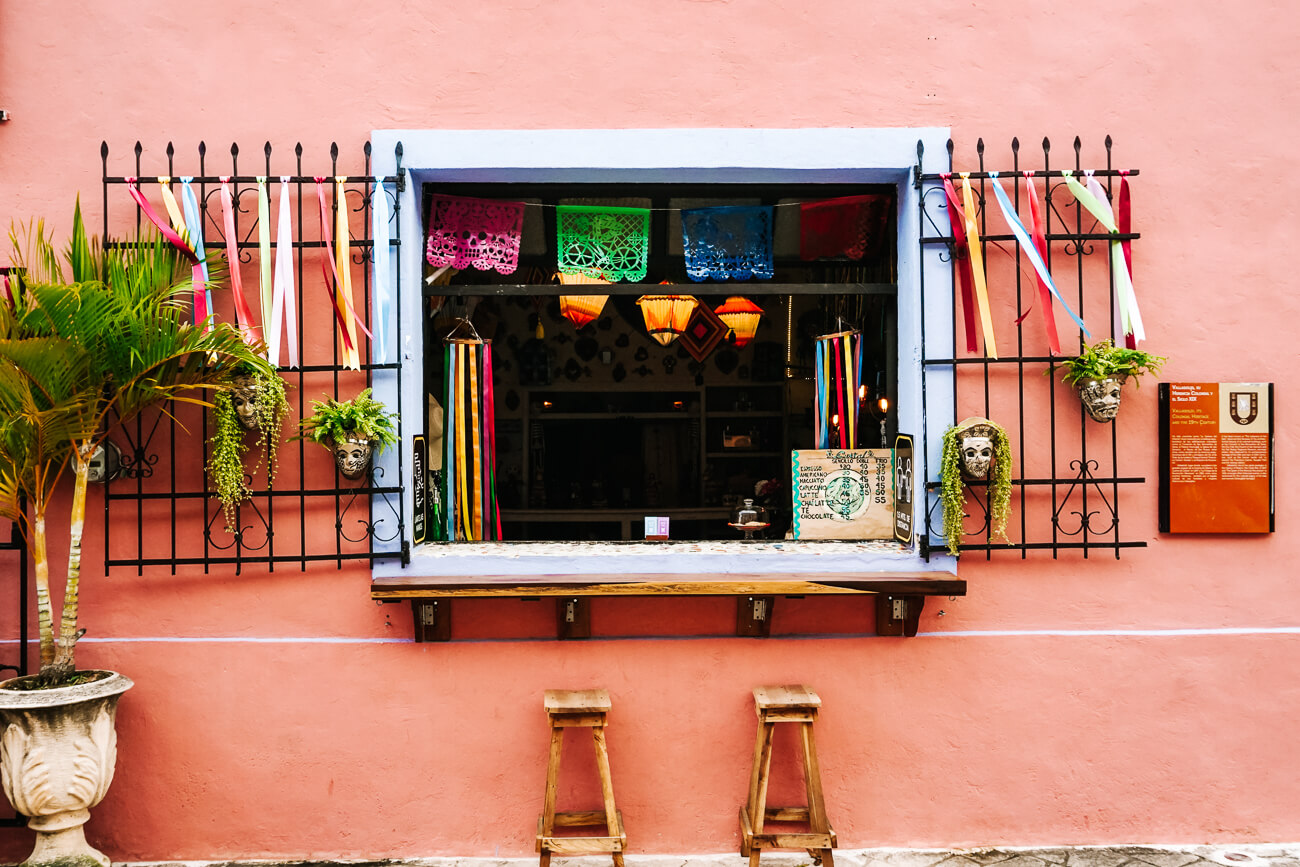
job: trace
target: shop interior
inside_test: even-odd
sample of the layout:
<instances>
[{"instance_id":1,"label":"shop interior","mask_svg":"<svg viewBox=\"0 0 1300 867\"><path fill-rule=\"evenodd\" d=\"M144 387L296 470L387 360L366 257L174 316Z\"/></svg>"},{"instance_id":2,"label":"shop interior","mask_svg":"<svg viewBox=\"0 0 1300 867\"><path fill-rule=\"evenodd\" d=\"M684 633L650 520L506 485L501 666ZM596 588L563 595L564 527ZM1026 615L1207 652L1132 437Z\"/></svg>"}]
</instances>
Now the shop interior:
<instances>
[{"instance_id":1,"label":"shop interior","mask_svg":"<svg viewBox=\"0 0 1300 867\"><path fill-rule=\"evenodd\" d=\"M861 372L857 403L834 416L837 426L852 413L861 448L892 444L896 390L895 193L890 185L540 185L426 184L426 208L433 195L468 196L525 203L517 271L504 275L494 270L436 268L426 262L424 272L426 430L433 512L446 492L444 436L450 360L447 347L457 341L490 344L493 412L485 484L492 486L502 541L640 541L648 538L646 517L669 518L668 537L677 540L742 539L737 514L756 505L764 512L761 529L744 537L785 539L790 525L791 450L814 448L814 343L821 334L860 332ZM556 204L650 208L649 248L644 279L636 283L562 282L557 269ZM773 205L772 279L693 281L688 274L683 249L682 208ZM880 197L860 257L800 258L800 203L863 195ZM652 320L657 310L646 299L693 299L690 321L680 331Z\"/></svg>"}]
</instances>

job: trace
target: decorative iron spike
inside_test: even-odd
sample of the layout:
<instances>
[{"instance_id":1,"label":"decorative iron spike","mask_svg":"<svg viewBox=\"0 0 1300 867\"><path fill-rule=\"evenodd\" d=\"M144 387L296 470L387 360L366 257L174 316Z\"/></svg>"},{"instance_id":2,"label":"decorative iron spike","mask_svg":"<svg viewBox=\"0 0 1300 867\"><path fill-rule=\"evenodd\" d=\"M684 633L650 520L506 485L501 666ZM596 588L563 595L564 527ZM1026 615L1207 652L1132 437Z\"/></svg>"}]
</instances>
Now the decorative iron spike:
<instances>
[{"instance_id":1,"label":"decorative iron spike","mask_svg":"<svg viewBox=\"0 0 1300 867\"><path fill-rule=\"evenodd\" d=\"M174 147L173 142L169 141L166 147L165 152L169 160L170 161L174 155Z\"/></svg>"},{"instance_id":2,"label":"decorative iron spike","mask_svg":"<svg viewBox=\"0 0 1300 867\"><path fill-rule=\"evenodd\" d=\"M924 153L924 145L922 140L918 139L916 147L916 151L918 162L922 161Z\"/></svg>"},{"instance_id":3,"label":"decorative iron spike","mask_svg":"<svg viewBox=\"0 0 1300 867\"><path fill-rule=\"evenodd\" d=\"M1011 148L1014 154L1018 154L1019 148L1020 147L1018 137L1013 137L1011 144Z\"/></svg>"},{"instance_id":4,"label":"decorative iron spike","mask_svg":"<svg viewBox=\"0 0 1300 867\"><path fill-rule=\"evenodd\" d=\"M977 139L976 151L977 149L977 153L981 158L983 155L985 150L985 146L982 137Z\"/></svg>"},{"instance_id":5,"label":"decorative iron spike","mask_svg":"<svg viewBox=\"0 0 1300 867\"><path fill-rule=\"evenodd\" d=\"M1050 150L1050 142L1046 135L1043 139L1042 145L1044 153L1048 153Z\"/></svg>"},{"instance_id":6,"label":"decorative iron spike","mask_svg":"<svg viewBox=\"0 0 1300 867\"><path fill-rule=\"evenodd\" d=\"M206 145L205 141L200 141L198 147L198 151L200 158L205 157L206 153Z\"/></svg>"},{"instance_id":7,"label":"decorative iron spike","mask_svg":"<svg viewBox=\"0 0 1300 867\"><path fill-rule=\"evenodd\" d=\"M303 151L303 147L300 141L295 146L295 155L299 158L301 158Z\"/></svg>"},{"instance_id":8,"label":"decorative iron spike","mask_svg":"<svg viewBox=\"0 0 1300 867\"><path fill-rule=\"evenodd\" d=\"M233 158L237 157L239 150L237 143L232 142L230 152Z\"/></svg>"},{"instance_id":9,"label":"decorative iron spike","mask_svg":"<svg viewBox=\"0 0 1300 867\"><path fill-rule=\"evenodd\" d=\"M143 148L141 141L137 140L134 147L134 152L137 159L141 156Z\"/></svg>"},{"instance_id":10,"label":"decorative iron spike","mask_svg":"<svg viewBox=\"0 0 1300 867\"><path fill-rule=\"evenodd\" d=\"M264 146L264 152L268 160L270 159L272 152L272 146L268 139Z\"/></svg>"},{"instance_id":11,"label":"decorative iron spike","mask_svg":"<svg viewBox=\"0 0 1300 867\"><path fill-rule=\"evenodd\" d=\"M106 140L101 142L100 154L102 159L106 161L109 152L109 148L107 144Z\"/></svg>"},{"instance_id":12,"label":"decorative iron spike","mask_svg":"<svg viewBox=\"0 0 1300 867\"><path fill-rule=\"evenodd\" d=\"M1107 151L1111 150L1113 142L1112 141L1112 137L1108 134L1105 138L1105 147Z\"/></svg>"},{"instance_id":13,"label":"decorative iron spike","mask_svg":"<svg viewBox=\"0 0 1300 867\"><path fill-rule=\"evenodd\" d=\"M1079 154L1081 150L1081 141L1080 137L1076 135L1073 145L1076 154Z\"/></svg>"},{"instance_id":14,"label":"decorative iron spike","mask_svg":"<svg viewBox=\"0 0 1300 867\"><path fill-rule=\"evenodd\" d=\"M363 146L363 152L367 158L372 154L372 146L370 142L366 141Z\"/></svg>"},{"instance_id":15,"label":"decorative iron spike","mask_svg":"<svg viewBox=\"0 0 1300 867\"><path fill-rule=\"evenodd\" d=\"M338 152L338 147L337 142L331 142L330 153L332 160L337 160Z\"/></svg>"}]
</instances>

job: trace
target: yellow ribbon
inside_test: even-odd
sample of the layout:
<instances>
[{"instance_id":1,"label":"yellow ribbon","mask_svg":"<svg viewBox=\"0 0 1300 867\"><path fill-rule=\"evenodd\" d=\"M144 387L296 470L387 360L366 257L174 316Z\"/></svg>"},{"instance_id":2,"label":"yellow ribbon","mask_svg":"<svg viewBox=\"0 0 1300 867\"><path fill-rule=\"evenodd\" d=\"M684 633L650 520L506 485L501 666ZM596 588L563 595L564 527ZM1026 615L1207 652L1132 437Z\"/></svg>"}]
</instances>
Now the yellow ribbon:
<instances>
[{"instance_id":1,"label":"yellow ribbon","mask_svg":"<svg viewBox=\"0 0 1300 867\"><path fill-rule=\"evenodd\" d=\"M483 495L481 432L480 424L477 349L476 345L468 345L468 354L470 393L471 449L471 470L473 488L472 509L472 522L473 538L480 541L483 537L482 512Z\"/></svg>"},{"instance_id":2,"label":"yellow ribbon","mask_svg":"<svg viewBox=\"0 0 1300 867\"><path fill-rule=\"evenodd\" d=\"M171 190L171 177L158 177L162 199L173 229L193 248L182 212Z\"/></svg>"},{"instance_id":3,"label":"yellow ribbon","mask_svg":"<svg viewBox=\"0 0 1300 867\"><path fill-rule=\"evenodd\" d=\"M960 176L962 189L964 217L968 248L974 280L976 298L984 339L986 357L997 359L998 357L989 304L981 243L975 219L975 210L968 172L962 172Z\"/></svg>"},{"instance_id":4,"label":"yellow ribbon","mask_svg":"<svg viewBox=\"0 0 1300 867\"><path fill-rule=\"evenodd\" d=\"M360 360L355 322L350 312L352 293L348 215L344 186L347 177L335 176L336 223L335 234L335 257L338 276L335 301L340 317L344 322L351 345L350 350L340 334L340 343L345 367L359 371Z\"/></svg>"}]
</instances>

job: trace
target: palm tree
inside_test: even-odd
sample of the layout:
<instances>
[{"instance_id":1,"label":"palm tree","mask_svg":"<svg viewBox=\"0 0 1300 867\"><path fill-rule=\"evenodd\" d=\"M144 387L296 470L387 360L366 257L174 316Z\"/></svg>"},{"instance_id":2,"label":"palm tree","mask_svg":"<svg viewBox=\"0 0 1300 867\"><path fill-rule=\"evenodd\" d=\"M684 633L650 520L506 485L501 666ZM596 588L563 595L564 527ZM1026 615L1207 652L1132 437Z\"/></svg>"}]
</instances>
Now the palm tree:
<instances>
[{"instance_id":1,"label":"palm tree","mask_svg":"<svg viewBox=\"0 0 1300 867\"><path fill-rule=\"evenodd\" d=\"M90 458L111 433L150 409L174 401L206 404L205 390L226 389L236 368L271 372L260 345L248 345L228 323L203 328L190 322L183 295L190 289L189 272L180 253L159 237L146 238L105 249L87 235L77 202L71 239L61 257L40 223L23 234L11 230L15 264L26 271L11 306L0 302L0 514L18 523L32 555L37 588L41 684L66 684L75 674L74 646L84 631L77 626L82 539ZM55 636L46 539L46 518L54 490L68 468L73 475L69 555L59 631Z\"/></svg>"}]
</instances>

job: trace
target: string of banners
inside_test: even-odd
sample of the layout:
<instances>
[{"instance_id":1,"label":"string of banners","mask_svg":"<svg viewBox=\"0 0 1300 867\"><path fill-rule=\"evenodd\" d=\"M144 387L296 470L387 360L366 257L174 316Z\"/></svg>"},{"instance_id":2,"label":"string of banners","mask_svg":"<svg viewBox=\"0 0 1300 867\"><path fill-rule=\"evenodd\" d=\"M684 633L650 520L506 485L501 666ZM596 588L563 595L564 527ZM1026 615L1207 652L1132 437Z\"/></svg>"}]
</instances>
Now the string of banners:
<instances>
[{"instance_id":1,"label":"string of banners","mask_svg":"<svg viewBox=\"0 0 1300 867\"><path fill-rule=\"evenodd\" d=\"M610 282L640 282L646 277L652 209L614 206L556 205L556 265L560 275L578 275ZM425 258L435 268L493 270L505 276L516 272L526 204L437 194L431 200ZM775 206L722 206L705 208L671 209L680 211L687 274L693 281L772 279ZM882 241L891 198L883 195L862 195L798 204L800 211L800 258L807 260L836 257L860 260Z\"/></svg>"},{"instance_id":2,"label":"string of banners","mask_svg":"<svg viewBox=\"0 0 1300 867\"><path fill-rule=\"evenodd\" d=\"M228 175L218 179L230 285L237 328L250 345L264 339L267 359L275 366L299 367L298 304L295 276L289 176L280 176L279 202L274 243L271 234L269 177L256 176L258 220L258 302L260 317L256 322L244 286L238 257L235 209ZM319 219L323 283L337 328L340 356L345 368L360 369L360 333L370 339L373 362L386 363L392 350L386 331L393 302L388 200L382 183L378 183L372 196L373 280L373 333L354 305L347 208L343 206L346 177L315 176L314 180ZM193 176L178 177L182 202L177 202L171 177L157 177L167 218L163 218L144 197L137 177L126 177L127 191L142 213L192 265L194 325L210 329L216 320L213 303L212 282L203 235L202 215L192 186ZM332 219L326 188L333 180L334 212Z\"/></svg>"},{"instance_id":3,"label":"string of banners","mask_svg":"<svg viewBox=\"0 0 1300 867\"><path fill-rule=\"evenodd\" d=\"M578 276L606 282L641 282L646 276L652 208L556 204L556 266L561 277ZM671 209L680 213L685 267L690 280L746 281L772 279L775 205ZM432 267L475 268L509 275L517 269L526 204L437 194L431 200L426 257ZM983 354L998 358L977 210L968 173L942 174L953 236L967 352ZM800 210L800 259L841 258L860 260L883 240L890 198L882 195L859 195L797 204ZM1079 314L1065 301L1050 273L1042 210L1029 172L1024 172L1029 214L1028 226L1016 211L997 172L989 173L997 206L1035 272L1045 336L1052 354L1062 353L1054 308L1057 304L1088 338L1092 335ZM1068 191L1112 235L1125 236L1131 229L1129 187L1123 171L1115 211L1091 171L1080 172L1085 183L1062 171ZM1130 242L1117 238L1110 242L1113 281L1122 332L1131 348L1146 337L1133 286ZM1015 321L1018 326L1033 308Z\"/></svg>"}]
</instances>

